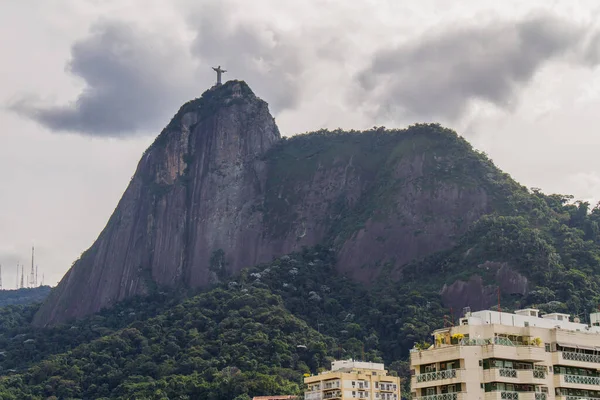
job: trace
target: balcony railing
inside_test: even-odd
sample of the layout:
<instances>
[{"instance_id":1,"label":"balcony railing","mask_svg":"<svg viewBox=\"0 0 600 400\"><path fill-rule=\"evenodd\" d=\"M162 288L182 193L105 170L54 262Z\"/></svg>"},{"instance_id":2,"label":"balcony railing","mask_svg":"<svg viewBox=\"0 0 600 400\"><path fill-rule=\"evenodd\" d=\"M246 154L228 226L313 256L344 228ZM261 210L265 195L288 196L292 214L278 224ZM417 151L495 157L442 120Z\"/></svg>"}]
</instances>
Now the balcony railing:
<instances>
[{"instance_id":1,"label":"balcony railing","mask_svg":"<svg viewBox=\"0 0 600 400\"><path fill-rule=\"evenodd\" d=\"M424 400L458 400L458 393L454 392L456 393L446 393L431 395L425 396L423 396L419 399Z\"/></svg>"},{"instance_id":2,"label":"balcony railing","mask_svg":"<svg viewBox=\"0 0 600 400\"><path fill-rule=\"evenodd\" d=\"M342 396L342 392L340 391L336 392L330 392L326 393L323 395L323 399L328 399L341 398Z\"/></svg>"},{"instance_id":3,"label":"balcony railing","mask_svg":"<svg viewBox=\"0 0 600 400\"><path fill-rule=\"evenodd\" d=\"M416 378L417 383L432 381L446 379L456 378L456 369L448 369L450 370L445 370L425 373L417 375Z\"/></svg>"},{"instance_id":4,"label":"balcony railing","mask_svg":"<svg viewBox=\"0 0 600 400\"><path fill-rule=\"evenodd\" d=\"M563 359L567 360L576 361L587 362L600 363L600 355L595 354L577 353L578 352L563 351L562 354Z\"/></svg>"},{"instance_id":5,"label":"balcony railing","mask_svg":"<svg viewBox=\"0 0 600 400\"><path fill-rule=\"evenodd\" d=\"M542 370L534 369L533 372L533 377L539 379L545 379L546 377L546 371Z\"/></svg>"},{"instance_id":6,"label":"balcony railing","mask_svg":"<svg viewBox=\"0 0 600 400\"><path fill-rule=\"evenodd\" d=\"M576 396L566 395L568 396L564 396L565 400L598 400L598 398L592 397L586 397Z\"/></svg>"},{"instance_id":7,"label":"balcony railing","mask_svg":"<svg viewBox=\"0 0 600 400\"><path fill-rule=\"evenodd\" d=\"M518 400L519 396L518 392L502 391L501 390L501 394L500 398L503 400Z\"/></svg>"},{"instance_id":8,"label":"balcony railing","mask_svg":"<svg viewBox=\"0 0 600 400\"><path fill-rule=\"evenodd\" d=\"M566 383L582 384L593 385L600 385L600 377L591 376L573 375L564 375L564 379Z\"/></svg>"},{"instance_id":9,"label":"balcony railing","mask_svg":"<svg viewBox=\"0 0 600 400\"><path fill-rule=\"evenodd\" d=\"M517 370L514 369L502 368L500 369L499 370L499 375L502 377L513 378L517 378Z\"/></svg>"},{"instance_id":10,"label":"balcony railing","mask_svg":"<svg viewBox=\"0 0 600 400\"><path fill-rule=\"evenodd\" d=\"M547 400L547 395L546 393L536 392L535 395L535 400Z\"/></svg>"}]
</instances>

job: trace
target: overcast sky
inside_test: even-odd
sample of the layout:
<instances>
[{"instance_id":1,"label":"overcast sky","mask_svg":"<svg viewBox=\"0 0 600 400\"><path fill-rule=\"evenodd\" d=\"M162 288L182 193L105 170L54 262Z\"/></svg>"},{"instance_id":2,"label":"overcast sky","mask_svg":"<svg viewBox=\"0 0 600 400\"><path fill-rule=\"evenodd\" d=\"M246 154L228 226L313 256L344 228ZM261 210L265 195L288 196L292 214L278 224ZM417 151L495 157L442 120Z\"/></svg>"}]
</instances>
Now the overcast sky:
<instances>
[{"instance_id":1,"label":"overcast sky","mask_svg":"<svg viewBox=\"0 0 600 400\"><path fill-rule=\"evenodd\" d=\"M56 284L74 261L94 241L114 209L144 150L184 102L201 94L216 79L210 66L220 65L228 71L224 78L246 80L255 93L267 101L284 136L324 128L368 128L374 125L401 128L415 122L439 122L458 131L522 184L595 202L600 199L600 134L600 23L600 4L596 1L427 0L413 1L385 0L218 0L0 0L0 184L0 259L4 288L15 288L17 262L30 263L30 246L35 243L38 263L47 284Z\"/></svg>"}]
</instances>

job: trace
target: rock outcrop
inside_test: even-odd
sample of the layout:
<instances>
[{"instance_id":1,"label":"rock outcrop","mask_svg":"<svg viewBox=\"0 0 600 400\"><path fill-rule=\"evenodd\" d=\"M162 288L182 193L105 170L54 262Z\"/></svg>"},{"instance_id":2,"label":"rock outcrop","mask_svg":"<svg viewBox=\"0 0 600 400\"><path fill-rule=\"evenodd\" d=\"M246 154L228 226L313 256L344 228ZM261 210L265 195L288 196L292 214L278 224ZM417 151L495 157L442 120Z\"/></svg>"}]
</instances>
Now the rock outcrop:
<instances>
[{"instance_id":1,"label":"rock outcrop","mask_svg":"<svg viewBox=\"0 0 600 400\"><path fill-rule=\"evenodd\" d=\"M472 275L468 281L458 280L449 285L444 285L440 293L445 306L452 309L459 311L465 307L469 307L474 311L486 309L498 304L498 290L502 296L525 296L529 291L529 282L527 278L514 270L506 263L492 262L488 261L477 266L487 275L493 277L494 284L485 285L481 275L477 274Z\"/></svg>"},{"instance_id":2,"label":"rock outcrop","mask_svg":"<svg viewBox=\"0 0 600 400\"><path fill-rule=\"evenodd\" d=\"M347 132L305 135L283 140L265 102L257 98L244 82L232 81L203 93L202 97L184 105L143 156L130 183L107 225L94 244L75 263L36 314L33 322L39 326L58 323L93 313L131 296L147 293L157 286L204 286L251 266L308 246L325 243L337 249L339 271L368 285L387 265L401 266L410 261L450 247L471 223L492 210L492 199L486 187L491 174L466 142L450 131L435 125L422 125L395 131L375 129L367 133Z\"/></svg>"}]
</instances>

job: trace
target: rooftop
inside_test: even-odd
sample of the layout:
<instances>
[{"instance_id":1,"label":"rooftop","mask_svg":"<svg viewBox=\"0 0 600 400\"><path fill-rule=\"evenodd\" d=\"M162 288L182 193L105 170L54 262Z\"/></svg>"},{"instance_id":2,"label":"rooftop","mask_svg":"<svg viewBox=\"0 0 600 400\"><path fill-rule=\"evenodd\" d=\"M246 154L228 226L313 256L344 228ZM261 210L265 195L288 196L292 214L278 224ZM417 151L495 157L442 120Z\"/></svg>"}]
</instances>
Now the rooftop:
<instances>
[{"instance_id":1,"label":"rooftop","mask_svg":"<svg viewBox=\"0 0 600 400\"><path fill-rule=\"evenodd\" d=\"M253 397L253 400L295 400L299 399L299 397L294 395L282 395L278 396L257 396Z\"/></svg>"},{"instance_id":2,"label":"rooftop","mask_svg":"<svg viewBox=\"0 0 600 400\"><path fill-rule=\"evenodd\" d=\"M538 309L528 308L529 309L517 310L513 313L509 313L487 310L466 313L465 317L460 319L460 325L478 325L495 324L520 327L537 327L551 329L557 328L569 331L577 331L593 333L600 333L600 328L597 324L600 319L600 313L594 313L590 315L590 321L592 321L592 325L581 323L577 317L571 323L569 314L557 313L551 313L540 316Z\"/></svg>"},{"instance_id":3,"label":"rooftop","mask_svg":"<svg viewBox=\"0 0 600 400\"><path fill-rule=\"evenodd\" d=\"M365 369L383 371L385 370L384 366L385 365L381 363L365 362L350 360L342 360L338 361L332 361L331 371L339 371L343 372L350 371L356 369Z\"/></svg>"}]
</instances>

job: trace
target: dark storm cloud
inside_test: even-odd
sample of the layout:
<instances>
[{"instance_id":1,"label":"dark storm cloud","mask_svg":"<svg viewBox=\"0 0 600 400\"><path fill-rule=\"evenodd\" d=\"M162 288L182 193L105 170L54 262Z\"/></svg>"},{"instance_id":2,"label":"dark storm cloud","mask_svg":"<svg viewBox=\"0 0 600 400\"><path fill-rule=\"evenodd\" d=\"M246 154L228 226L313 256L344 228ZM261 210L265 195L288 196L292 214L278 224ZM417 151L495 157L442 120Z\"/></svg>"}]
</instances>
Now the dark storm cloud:
<instances>
[{"instance_id":1,"label":"dark storm cloud","mask_svg":"<svg viewBox=\"0 0 600 400\"><path fill-rule=\"evenodd\" d=\"M585 59L590 65L594 66L600 63L600 32L596 32L590 39L586 45L585 53L584 55Z\"/></svg>"},{"instance_id":2,"label":"dark storm cloud","mask_svg":"<svg viewBox=\"0 0 600 400\"><path fill-rule=\"evenodd\" d=\"M308 40L304 32L284 33L267 23L233 22L227 15L226 5L221 4L208 8L204 8L190 20L190 26L198 33L192 45L192 52L205 64L215 66L220 65L229 72L224 75L226 79L236 78L245 80L257 94L269 102L274 113L297 105L302 85L301 76L309 64L315 58L314 54L322 49L322 43L314 42L307 47L302 44Z\"/></svg>"},{"instance_id":3,"label":"dark storm cloud","mask_svg":"<svg viewBox=\"0 0 600 400\"><path fill-rule=\"evenodd\" d=\"M549 15L540 15L520 21L499 23L490 25L445 29L426 35L416 42L409 43L396 48L383 50L377 53L371 65L359 75L359 81L369 100L379 104L379 114L396 113L414 117L456 119L463 114L470 100L479 99L492 103L499 107L510 109L520 89L531 80L538 69L548 60L566 55L571 52L578 53L572 59L582 63L591 62L592 52L588 51L588 59L580 45L587 34L585 29Z\"/></svg>"},{"instance_id":4,"label":"dark storm cloud","mask_svg":"<svg viewBox=\"0 0 600 400\"><path fill-rule=\"evenodd\" d=\"M43 105L31 97L25 97L13 103L9 108L36 121L54 131L68 131L98 136L121 136L136 132L155 129L166 123L169 116L173 114L176 106L191 97L193 81L188 71L177 64L185 61L186 50L163 37L137 31L129 25L117 22L104 22L94 26L89 36L73 45L71 51L71 59L67 68L70 73L83 80L85 87L75 101L67 105Z\"/></svg>"}]
</instances>

